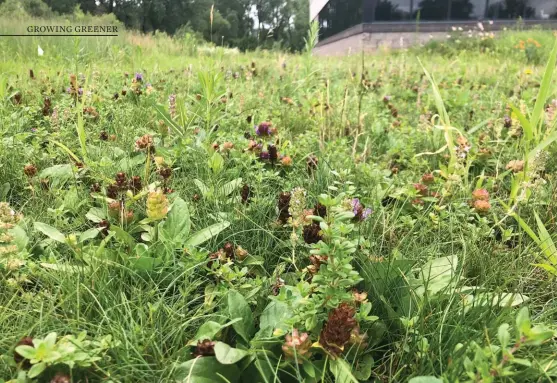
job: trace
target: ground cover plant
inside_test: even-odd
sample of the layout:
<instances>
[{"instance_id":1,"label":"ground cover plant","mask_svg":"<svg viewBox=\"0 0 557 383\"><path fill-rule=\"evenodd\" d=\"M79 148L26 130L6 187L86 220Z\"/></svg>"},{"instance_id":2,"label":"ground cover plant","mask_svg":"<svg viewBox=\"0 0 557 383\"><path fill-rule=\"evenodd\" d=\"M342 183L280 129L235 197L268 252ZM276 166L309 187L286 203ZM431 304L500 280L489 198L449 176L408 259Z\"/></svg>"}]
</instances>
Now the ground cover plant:
<instances>
[{"instance_id":1,"label":"ground cover plant","mask_svg":"<svg viewBox=\"0 0 557 383\"><path fill-rule=\"evenodd\" d=\"M0 381L11 382L470 382L547 382L555 380L555 277L557 265L554 237L555 166L557 107L554 73L557 57L554 34L538 30L464 36L410 50L336 58L312 57L315 30L308 35L306 51L296 56L272 51L244 53L181 39L123 33L118 38L37 38L0 40ZM0 27L11 28L13 21L3 20ZM460 38L473 39L459 49Z\"/></svg>"}]
</instances>

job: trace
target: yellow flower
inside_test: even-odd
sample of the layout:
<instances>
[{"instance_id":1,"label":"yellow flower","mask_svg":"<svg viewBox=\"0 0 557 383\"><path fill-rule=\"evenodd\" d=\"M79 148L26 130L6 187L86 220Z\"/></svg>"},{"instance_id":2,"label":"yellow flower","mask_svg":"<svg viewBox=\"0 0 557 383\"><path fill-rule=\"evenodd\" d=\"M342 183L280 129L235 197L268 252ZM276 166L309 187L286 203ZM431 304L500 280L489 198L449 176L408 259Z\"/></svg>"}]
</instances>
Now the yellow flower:
<instances>
[{"instance_id":1,"label":"yellow flower","mask_svg":"<svg viewBox=\"0 0 557 383\"><path fill-rule=\"evenodd\" d=\"M524 74L529 75L531 75L533 72L531 68L527 68L524 70Z\"/></svg>"},{"instance_id":2,"label":"yellow flower","mask_svg":"<svg viewBox=\"0 0 557 383\"><path fill-rule=\"evenodd\" d=\"M157 220L161 220L167 215L169 208L168 198L164 195L163 191L159 189L159 190L149 193L146 204L147 204L147 215L150 219Z\"/></svg>"}]
</instances>

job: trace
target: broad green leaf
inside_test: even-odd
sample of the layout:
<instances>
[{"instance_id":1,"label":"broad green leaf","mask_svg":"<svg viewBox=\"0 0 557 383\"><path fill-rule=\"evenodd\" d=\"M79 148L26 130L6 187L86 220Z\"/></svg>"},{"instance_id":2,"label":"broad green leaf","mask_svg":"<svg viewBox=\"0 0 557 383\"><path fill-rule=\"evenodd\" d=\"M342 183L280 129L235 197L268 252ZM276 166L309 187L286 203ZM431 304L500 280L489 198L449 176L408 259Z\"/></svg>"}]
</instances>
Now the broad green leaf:
<instances>
[{"instance_id":1,"label":"broad green leaf","mask_svg":"<svg viewBox=\"0 0 557 383\"><path fill-rule=\"evenodd\" d=\"M228 295L228 310L230 319L242 318L242 320L235 323L233 325L234 330L248 343L255 331L253 316L249 305L243 296L238 292L234 290L229 290Z\"/></svg>"},{"instance_id":2,"label":"broad green leaf","mask_svg":"<svg viewBox=\"0 0 557 383\"><path fill-rule=\"evenodd\" d=\"M523 128L525 134L525 138L529 141L532 140L534 134L533 133L533 127L528 120L522 113L519 109L512 105L511 106L513 112L519 121L520 123Z\"/></svg>"},{"instance_id":3,"label":"broad green leaf","mask_svg":"<svg viewBox=\"0 0 557 383\"><path fill-rule=\"evenodd\" d=\"M331 372L335 378L335 383L358 383L358 380L354 376L351 371L351 367L344 359L338 358L334 360L331 360L329 365Z\"/></svg>"},{"instance_id":4,"label":"broad green leaf","mask_svg":"<svg viewBox=\"0 0 557 383\"><path fill-rule=\"evenodd\" d=\"M100 231L98 228L92 228L80 234L79 238L79 242L82 243L88 240L96 238L99 235Z\"/></svg>"},{"instance_id":5,"label":"broad green leaf","mask_svg":"<svg viewBox=\"0 0 557 383\"><path fill-rule=\"evenodd\" d=\"M25 358L30 360L35 358L36 353L36 349L34 347L27 345L20 345L15 348L15 351L20 355Z\"/></svg>"},{"instance_id":6,"label":"broad green leaf","mask_svg":"<svg viewBox=\"0 0 557 383\"><path fill-rule=\"evenodd\" d=\"M187 204L182 198L177 198L174 202L162 227L166 237L170 240L179 243L186 241L190 232L191 224L189 209Z\"/></svg>"},{"instance_id":7,"label":"broad green leaf","mask_svg":"<svg viewBox=\"0 0 557 383\"><path fill-rule=\"evenodd\" d=\"M29 242L29 239L26 232L25 231L21 226L18 225L8 230L9 234L13 236L13 243L15 243L19 250L22 251L24 250Z\"/></svg>"},{"instance_id":8,"label":"broad green leaf","mask_svg":"<svg viewBox=\"0 0 557 383\"><path fill-rule=\"evenodd\" d=\"M271 301L266 307L262 313L260 319L260 330L257 335L258 338L270 337L275 329L279 328L286 332L290 327L284 322L293 315L289 307L286 303L278 301Z\"/></svg>"},{"instance_id":9,"label":"broad green leaf","mask_svg":"<svg viewBox=\"0 0 557 383\"><path fill-rule=\"evenodd\" d=\"M230 222L221 222L216 224L215 224L201 230L192 235L186 242L184 245L186 248L199 246L208 240L217 235L224 230L230 226Z\"/></svg>"},{"instance_id":10,"label":"broad green leaf","mask_svg":"<svg viewBox=\"0 0 557 383\"><path fill-rule=\"evenodd\" d=\"M210 340L215 340L215 336L223 329L241 320L241 318L239 318L230 321L223 325L219 323L212 321L208 321L199 327L193 340L188 343L188 345L196 345L197 341Z\"/></svg>"},{"instance_id":11,"label":"broad green leaf","mask_svg":"<svg viewBox=\"0 0 557 383\"><path fill-rule=\"evenodd\" d=\"M458 262L458 257L455 255L435 259L427 263L422 267L421 272L422 283L427 286L427 290L434 294L449 286L455 277L456 270Z\"/></svg>"},{"instance_id":12,"label":"broad green leaf","mask_svg":"<svg viewBox=\"0 0 557 383\"><path fill-rule=\"evenodd\" d=\"M211 170L215 173L220 173L222 170L224 166L224 159L221 154L217 151L216 150L208 161L208 165Z\"/></svg>"},{"instance_id":13,"label":"broad green leaf","mask_svg":"<svg viewBox=\"0 0 557 383\"><path fill-rule=\"evenodd\" d=\"M153 106L161 118L163 118L166 124L170 127L171 127L174 132L181 136L184 136L184 132L183 132L181 127L175 123L170 115L166 111L164 106L160 104Z\"/></svg>"},{"instance_id":14,"label":"broad green leaf","mask_svg":"<svg viewBox=\"0 0 557 383\"><path fill-rule=\"evenodd\" d=\"M209 192L209 189L202 181L198 179L194 179L194 181L193 181L199 189L202 195L206 197Z\"/></svg>"},{"instance_id":15,"label":"broad green leaf","mask_svg":"<svg viewBox=\"0 0 557 383\"><path fill-rule=\"evenodd\" d=\"M181 364L176 368L175 378L178 382L185 383L223 383L227 382L232 383L237 383L240 378L240 369L235 365L224 365L218 362L216 358L212 357L199 357Z\"/></svg>"},{"instance_id":16,"label":"broad green leaf","mask_svg":"<svg viewBox=\"0 0 557 383\"><path fill-rule=\"evenodd\" d=\"M42 362L43 363L39 363L32 366L28 373L28 377L32 379L33 378L35 378L41 374L45 370L47 366L46 363Z\"/></svg>"},{"instance_id":17,"label":"broad green leaf","mask_svg":"<svg viewBox=\"0 0 557 383\"><path fill-rule=\"evenodd\" d=\"M356 361L356 365L354 369L354 376L358 379L362 381L367 381L371 376L372 370L374 363L374 359L369 353L360 358Z\"/></svg>"},{"instance_id":18,"label":"broad green leaf","mask_svg":"<svg viewBox=\"0 0 557 383\"><path fill-rule=\"evenodd\" d=\"M86 215L86 218L93 222L98 223L99 223L107 218L104 210L99 208L94 207L90 209Z\"/></svg>"},{"instance_id":19,"label":"broad green leaf","mask_svg":"<svg viewBox=\"0 0 557 383\"><path fill-rule=\"evenodd\" d=\"M63 185L74 178L74 175L71 164L62 164L60 165L55 165L51 167L45 169L40 172L39 177L42 179L49 179L51 187L54 188Z\"/></svg>"},{"instance_id":20,"label":"broad green leaf","mask_svg":"<svg viewBox=\"0 0 557 383\"><path fill-rule=\"evenodd\" d=\"M66 238L64 234L63 234L55 228L47 224L40 222L35 222L34 225L35 229L41 232L48 237L56 241L61 243L65 243Z\"/></svg>"},{"instance_id":21,"label":"broad green leaf","mask_svg":"<svg viewBox=\"0 0 557 383\"><path fill-rule=\"evenodd\" d=\"M532 162L537 154L539 152L543 150L551 144L556 140L557 140L557 131L552 133L541 142L533 149L527 154L528 162Z\"/></svg>"},{"instance_id":22,"label":"broad green leaf","mask_svg":"<svg viewBox=\"0 0 557 383\"><path fill-rule=\"evenodd\" d=\"M248 355L249 355L249 351L233 348L227 344L222 342L216 342L214 348L216 359L222 364L228 365L229 364L234 364L236 363Z\"/></svg>"},{"instance_id":23,"label":"broad green leaf","mask_svg":"<svg viewBox=\"0 0 557 383\"><path fill-rule=\"evenodd\" d=\"M222 189L223 195L228 196L241 185L242 181L242 178L238 178L236 179L225 184L224 184Z\"/></svg>"},{"instance_id":24,"label":"broad green leaf","mask_svg":"<svg viewBox=\"0 0 557 383\"><path fill-rule=\"evenodd\" d=\"M115 238L122 242L130 247L136 246L135 245L135 239L128 233L117 225L111 225L110 229L109 230L115 233Z\"/></svg>"}]
</instances>

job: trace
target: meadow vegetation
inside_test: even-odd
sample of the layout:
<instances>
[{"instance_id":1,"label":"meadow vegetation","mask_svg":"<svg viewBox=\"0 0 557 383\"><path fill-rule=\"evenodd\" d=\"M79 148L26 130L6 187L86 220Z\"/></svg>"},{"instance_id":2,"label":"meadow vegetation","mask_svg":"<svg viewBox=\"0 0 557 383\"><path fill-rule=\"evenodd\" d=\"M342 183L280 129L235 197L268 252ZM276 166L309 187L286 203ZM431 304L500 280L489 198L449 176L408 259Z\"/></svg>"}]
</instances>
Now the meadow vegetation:
<instances>
[{"instance_id":1,"label":"meadow vegetation","mask_svg":"<svg viewBox=\"0 0 557 383\"><path fill-rule=\"evenodd\" d=\"M298 55L262 50L245 53L201 43L191 36L178 38L123 32L118 37L0 38L0 381L13 382L413 382L550 382L557 378L555 333L557 256L554 241L555 225L557 110L554 73L557 56L554 33L540 30L509 30L496 35L456 33L449 41L406 50L333 58L311 56L314 35L308 34L306 51ZM10 31L16 21L2 18L0 32Z\"/></svg>"}]
</instances>

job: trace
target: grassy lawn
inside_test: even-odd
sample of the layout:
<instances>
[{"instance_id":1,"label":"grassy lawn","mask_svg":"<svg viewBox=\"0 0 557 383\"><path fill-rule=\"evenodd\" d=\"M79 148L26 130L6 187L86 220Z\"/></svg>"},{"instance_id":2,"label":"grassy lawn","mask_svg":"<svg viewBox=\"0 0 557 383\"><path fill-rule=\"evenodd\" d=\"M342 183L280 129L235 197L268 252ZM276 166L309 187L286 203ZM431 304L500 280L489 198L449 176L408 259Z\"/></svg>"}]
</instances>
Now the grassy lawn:
<instances>
[{"instance_id":1,"label":"grassy lawn","mask_svg":"<svg viewBox=\"0 0 557 383\"><path fill-rule=\"evenodd\" d=\"M50 37L0 38L0 382L244 382L550 382L557 378L555 334L557 255L552 239L555 233L557 105L553 72L557 55L552 31L504 31L495 35L455 31L449 40L409 50L331 58L263 51L243 53L161 35L145 36L124 32L118 37ZM0 30L9 30L15 21L2 20Z\"/></svg>"}]
</instances>

